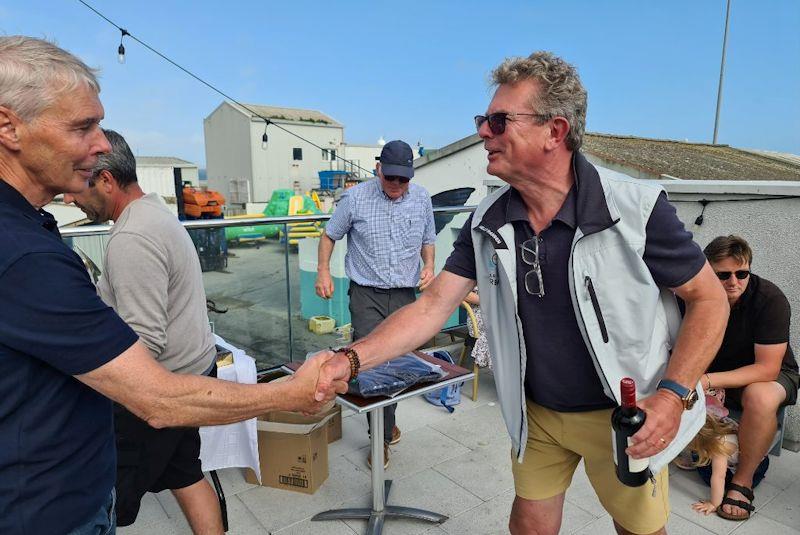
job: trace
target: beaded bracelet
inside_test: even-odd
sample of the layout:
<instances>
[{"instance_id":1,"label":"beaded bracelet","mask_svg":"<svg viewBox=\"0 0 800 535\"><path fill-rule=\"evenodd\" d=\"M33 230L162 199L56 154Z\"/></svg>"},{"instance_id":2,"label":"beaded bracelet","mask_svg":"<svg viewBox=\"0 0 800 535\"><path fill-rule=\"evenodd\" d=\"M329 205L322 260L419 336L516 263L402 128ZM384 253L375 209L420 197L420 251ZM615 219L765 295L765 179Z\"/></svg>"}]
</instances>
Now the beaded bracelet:
<instances>
[{"instance_id":1,"label":"beaded bracelet","mask_svg":"<svg viewBox=\"0 0 800 535\"><path fill-rule=\"evenodd\" d=\"M357 376L360 370L360 359L357 352L353 348L349 347L344 347L337 349L331 348L331 350L337 353L344 353L349 362L350 368L350 377L349 382L353 383L357 381Z\"/></svg>"}]
</instances>

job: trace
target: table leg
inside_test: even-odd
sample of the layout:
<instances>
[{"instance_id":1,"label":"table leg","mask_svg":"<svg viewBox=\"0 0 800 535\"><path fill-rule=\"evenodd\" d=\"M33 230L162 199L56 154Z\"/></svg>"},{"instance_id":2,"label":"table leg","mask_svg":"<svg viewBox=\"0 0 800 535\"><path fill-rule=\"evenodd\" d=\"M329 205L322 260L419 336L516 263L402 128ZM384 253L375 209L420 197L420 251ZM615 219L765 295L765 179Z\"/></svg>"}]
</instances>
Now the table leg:
<instances>
[{"instance_id":1,"label":"table leg","mask_svg":"<svg viewBox=\"0 0 800 535\"><path fill-rule=\"evenodd\" d=\"M371 425L371 474L373 501L373 511L378 512L382 512L388 498L389 487L384 488L385 473L384 472L384 416L382 407L370 411Z\"/></svg>"},{"instance_id":2,"label":"table leg","mask_svg":"<svg viewBox=\"0 0 800 535\"><path fill-rule=\"evenodd\" d=\"M430 522L443 523L449 518L445 515L425 510L407 507L387 505L392 482L391 480L384 480L384 452L383 429L384 421L382 408L370 410L372 431L371 438L372 480L373 502L371 508L350 508L331 510L320 513L312 517L312 521L356 519L368 519L366 535L381 535L384 523L387 518L411 518Z\"/></svg>"}]
</instances>

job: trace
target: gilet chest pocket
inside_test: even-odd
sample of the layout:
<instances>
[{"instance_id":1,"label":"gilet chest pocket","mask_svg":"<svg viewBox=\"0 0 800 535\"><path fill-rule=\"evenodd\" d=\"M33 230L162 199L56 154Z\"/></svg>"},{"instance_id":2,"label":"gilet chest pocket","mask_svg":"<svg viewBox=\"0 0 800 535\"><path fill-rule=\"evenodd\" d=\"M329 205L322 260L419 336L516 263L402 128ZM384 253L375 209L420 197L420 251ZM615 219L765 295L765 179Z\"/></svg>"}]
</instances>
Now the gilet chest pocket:
<instances>
[{"instance_id":1,"label":"gilet chest pocket","mask_svg":"<svg viewBox=\"0 0 800 535\"><path fill-rule=\"evenodd\" d=\"M596 316L601 333L602 339L604 343L609 343L609 337L607 328L592 280L589 276L585 276L584 282L590 298L594 312Z\"/></svg>"}]
</instances>

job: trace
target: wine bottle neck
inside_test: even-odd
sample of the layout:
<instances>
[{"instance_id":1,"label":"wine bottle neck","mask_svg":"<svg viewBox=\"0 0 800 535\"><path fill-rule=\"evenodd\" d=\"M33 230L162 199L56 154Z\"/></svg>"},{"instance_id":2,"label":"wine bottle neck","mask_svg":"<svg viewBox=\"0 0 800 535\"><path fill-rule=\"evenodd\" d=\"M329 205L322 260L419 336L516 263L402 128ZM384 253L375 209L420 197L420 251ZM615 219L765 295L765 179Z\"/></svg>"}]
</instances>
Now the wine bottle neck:
<instances>
[{"instance_id":1,"label":"wine bottle neck","mask_svg":"<svg viewBox=\"0 0 800 535\"><path fill-rule=\"evenodd\" d=\"M628 408L636 408L636 393L635 384L633 380L629 378L623 378L620 385L621 395L621 406Z\"/></svg>"}]
</instances>

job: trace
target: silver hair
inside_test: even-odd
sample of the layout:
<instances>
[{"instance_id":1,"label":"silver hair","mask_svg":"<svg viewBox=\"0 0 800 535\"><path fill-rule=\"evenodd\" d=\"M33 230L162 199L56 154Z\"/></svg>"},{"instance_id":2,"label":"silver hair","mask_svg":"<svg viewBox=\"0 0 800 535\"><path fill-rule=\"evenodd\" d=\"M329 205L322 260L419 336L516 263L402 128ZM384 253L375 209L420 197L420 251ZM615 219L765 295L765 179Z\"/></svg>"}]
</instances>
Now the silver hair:
<instances>
[{"instance_id":1,"label":"silver hair","mask_svg":"<svg viewBox=\"0 0 800 535\"><path fill-rule=\"evenodd\" d=\"M74 90L82 84L86 84L96 92L100 93L100 86L97 79L97 70L90 68L74 55L45 40L24 36L0 36L0 105L12 110L25 121L30 121L54 102L61 93Z\"/></svg>"},{"instance_id":2,"label":"silver hair","mask_svg":"<svg viewBox=\"0 0 800 535\"><path fill-rule=\"evenodd\" d=\"M574 151L581 147L586 123L587 101L587 93L574 66L549 52L537 51L526 58L518 57L508 58L492 72L492 82L496 85L511 84L526 80L534 80L538 85L539 91L531 105L533 111L547 119L555 117L564 117L568 122L570 128L565 141L567 148Z\"/></svg>"}]
</instances>

